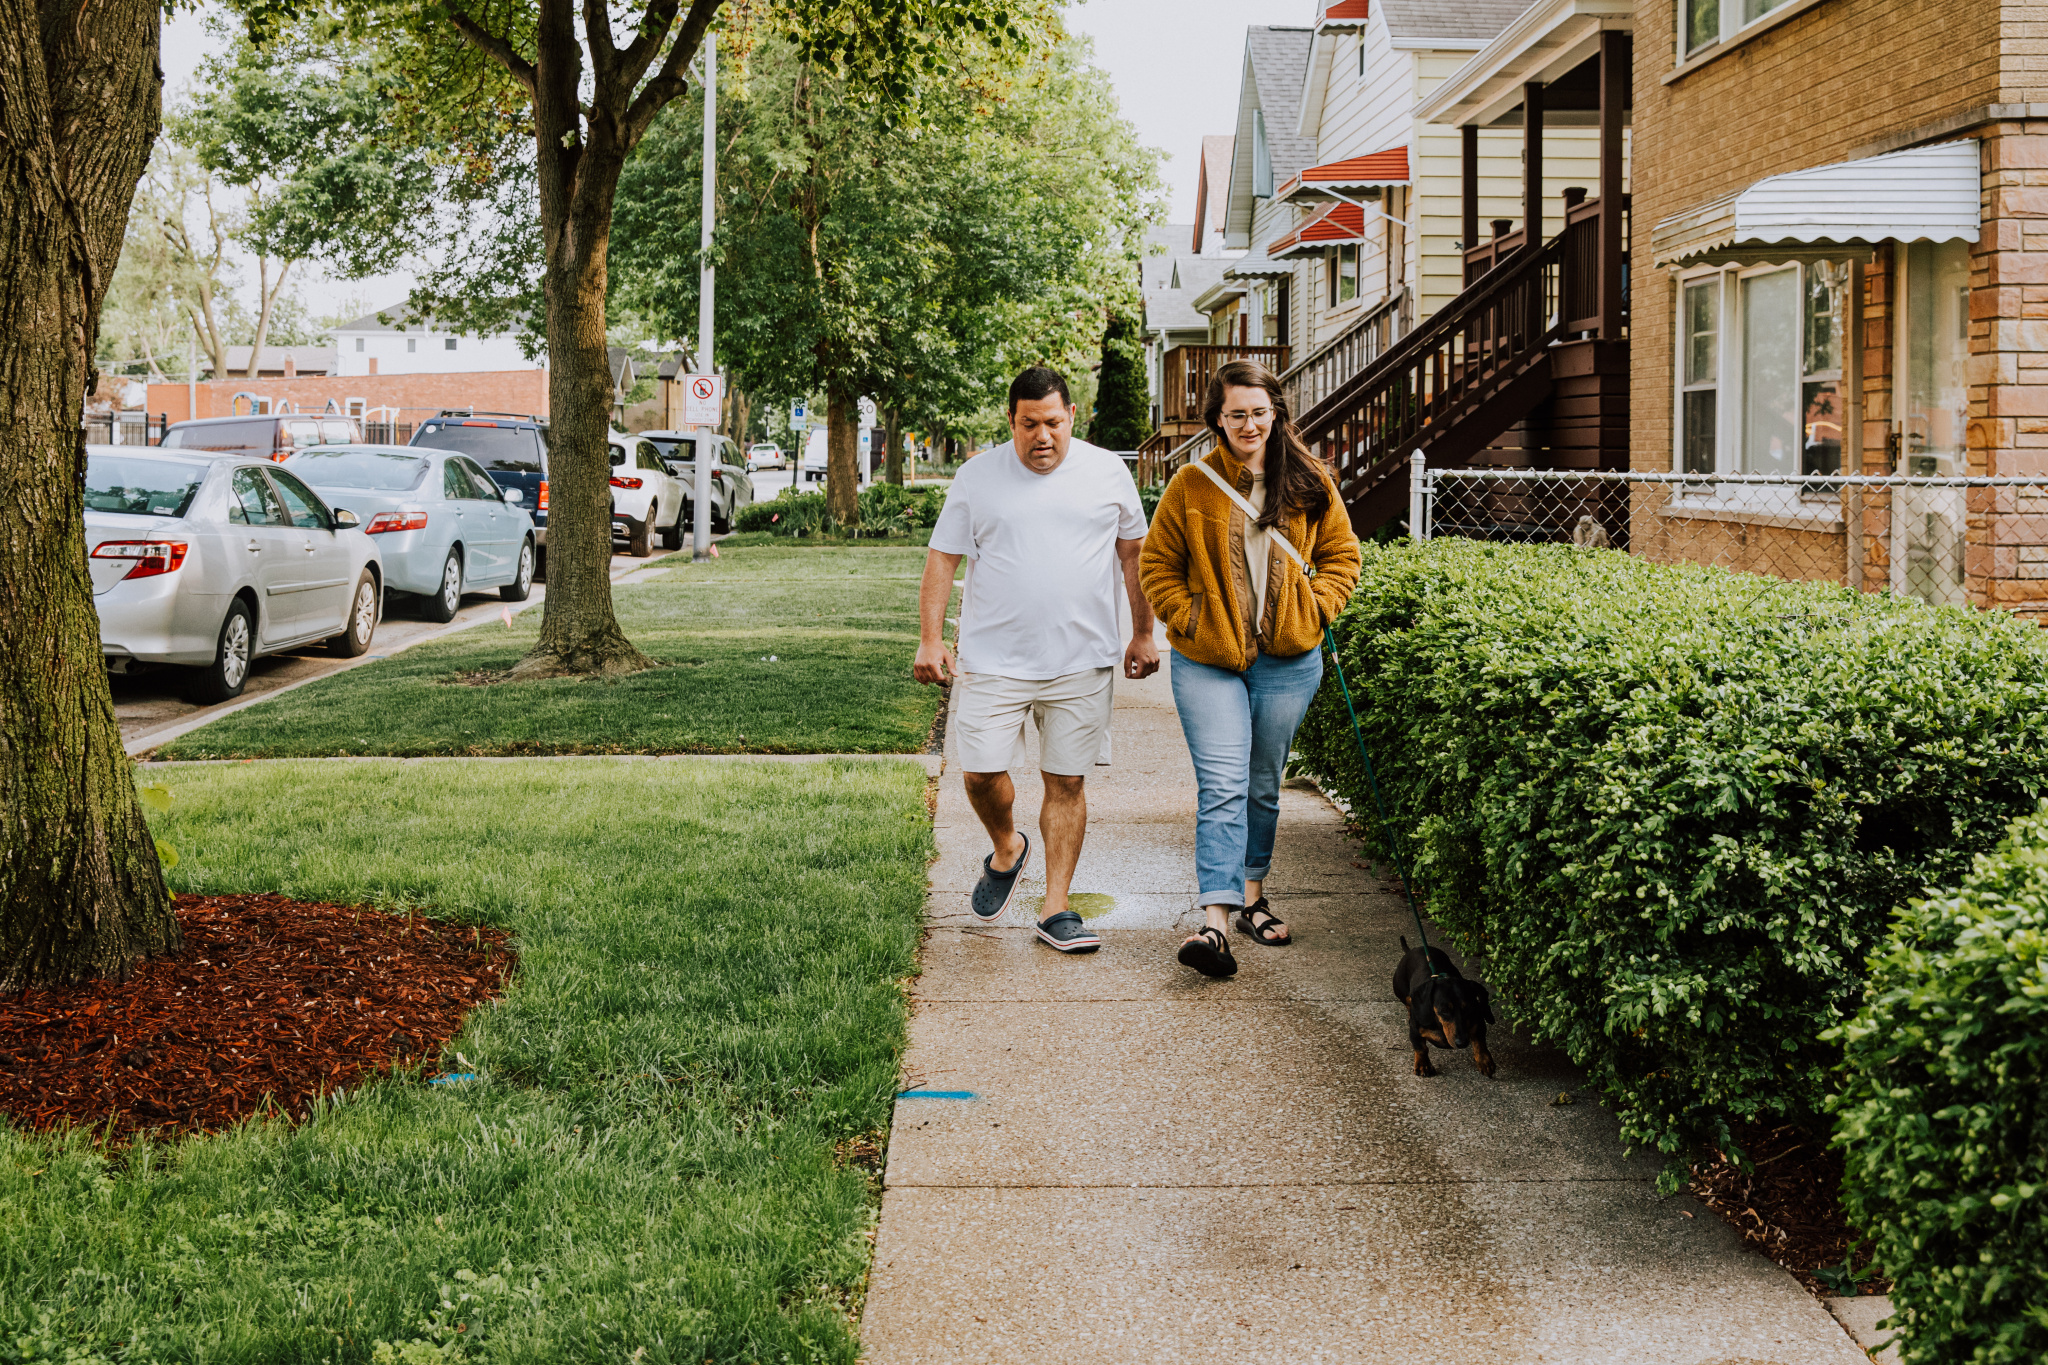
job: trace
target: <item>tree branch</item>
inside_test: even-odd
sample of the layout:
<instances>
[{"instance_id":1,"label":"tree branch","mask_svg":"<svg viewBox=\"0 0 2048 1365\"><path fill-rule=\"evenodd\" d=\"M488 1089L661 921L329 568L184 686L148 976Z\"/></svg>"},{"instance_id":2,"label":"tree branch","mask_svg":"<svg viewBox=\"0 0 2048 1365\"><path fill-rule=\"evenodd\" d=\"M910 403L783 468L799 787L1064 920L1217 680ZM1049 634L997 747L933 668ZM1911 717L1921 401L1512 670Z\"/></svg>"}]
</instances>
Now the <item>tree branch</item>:
<instances>
[{"instance_id":1,"label":"tree branch","mask_svg":"<svg viewBox=\"0 0 2048 1365\"><path fill-rule=\"evenodd\" d=\"M518 53L508 41L489 31L457 9L450 14L450 22L464 40L498 62L532 97L536 92L535 67Z\"/></svg>"},{"instance_id":2,"label":"tree branch","mask_svg":"<svg viewBox=\"0 0 2048 1365\"><path fill-rule=\"evenodd\" d=\"M659 72L634 98L621 123L622 151L630 152L636 146L647 128L664 107L687 88L687 65L700 49L705 35L723 0L692 0L691 7Z\"/></svg>"},{"instance_id":3,"label":"tree branch","mask_svg":"<svg viewBox=\"0 0 2048 1365\"><path fill-rule=\"evenodd\" d=\"M591 57L593 74L600 89L612 78L617 69L618 54L611 31L607 0L583 0L583 13L587 44ZM629 76L627 82L628 90L634 77ZM650 16L654 7L650 5Z\"/></svg>"},{"instance_id":4,"label":"tree branch","mask_svg":"<svg viewBox=\"0 0 2048 1365\"><path fill-rule=\"evenodd\" d=\"M678 7L678 0L651 0L646 9L639 32L620 57L619 75L629 93L647 71L673 26ZM602 0L585 0L589 4L600 4Z\"/></svg>"}]
</instances>

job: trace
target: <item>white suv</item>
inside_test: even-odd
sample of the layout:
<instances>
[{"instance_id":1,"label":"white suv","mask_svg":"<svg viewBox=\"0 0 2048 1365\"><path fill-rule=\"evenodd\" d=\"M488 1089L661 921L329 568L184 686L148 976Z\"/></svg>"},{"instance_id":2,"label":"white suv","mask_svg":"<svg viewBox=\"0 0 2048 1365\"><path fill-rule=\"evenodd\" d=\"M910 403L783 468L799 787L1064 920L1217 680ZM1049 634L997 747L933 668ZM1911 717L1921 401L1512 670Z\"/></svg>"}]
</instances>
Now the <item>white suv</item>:
<instances>
[{"instance_id":1,"label":"white suv","mask_svg":"<svg viewBox=\"0 0 2048 1365\"><path fill-rule=\"evenodd\" d=\"M780 470L786 468L786 460L780 448L771 443L759 443L749 448L746 459L746 466L749 472L760 469L775 469Z\"/></svg>"},{"instance_id":2,"label":"white suv","mask_svg":"<svg viewBox=\"0 0 2048 1365\"><path fill-rule=\"evenodd\" d=\"M658 533L662 549L680 549L686 525L682 518L688 491L669 473L657 447L650 442L614 432L610 436L612 530L614 538L628 541L628 552L638 558L652 555L654 538Z\"/></svg>"}]
</instances>

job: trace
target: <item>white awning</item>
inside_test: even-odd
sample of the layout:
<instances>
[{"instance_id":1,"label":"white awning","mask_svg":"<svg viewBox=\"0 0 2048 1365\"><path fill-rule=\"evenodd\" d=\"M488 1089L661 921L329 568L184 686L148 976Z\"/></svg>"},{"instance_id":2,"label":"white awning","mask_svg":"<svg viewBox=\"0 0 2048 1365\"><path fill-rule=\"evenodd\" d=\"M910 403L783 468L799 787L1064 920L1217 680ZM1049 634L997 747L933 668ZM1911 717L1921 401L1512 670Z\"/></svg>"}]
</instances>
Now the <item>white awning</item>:
<instances>
[{"instance_id":1,"label":"white awning","mask_svg":"<svg viewBox=\"0 0 2048 1365\"><path fill-rule=\"evenodd\" d=\"M1883 241L1975 240L1981 235L1979 142L1967 139L1774 176L1656 224L1651 243L1658 264L1778 260L1830 254L1829 247L1852 247L1856 255Z\"/></svg>"}]
</instances>

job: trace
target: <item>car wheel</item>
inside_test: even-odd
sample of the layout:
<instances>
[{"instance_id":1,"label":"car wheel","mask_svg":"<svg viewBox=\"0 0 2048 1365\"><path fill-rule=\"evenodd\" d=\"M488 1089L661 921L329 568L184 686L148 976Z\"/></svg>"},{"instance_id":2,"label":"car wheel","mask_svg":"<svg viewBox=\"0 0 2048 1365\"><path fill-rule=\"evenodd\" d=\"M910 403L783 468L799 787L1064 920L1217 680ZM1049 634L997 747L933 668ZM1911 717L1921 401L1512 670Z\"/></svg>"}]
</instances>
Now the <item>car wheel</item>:
<instances>
[{"instance_id":1,"label":"car wheel","mask_svg":"<svg viewBox=\"0 0 2048 1365\"><path fill-rule=\"evenodd\" d=\"M536 558L535 546L529 538L521 544L517 575L513 583L500 587L501 599L510 602L521 602L528 599L534 581Z\"/></svg>"},{"instance_id":2,"label":"car wheel","mask_svg":"<svg viewBox=\"0 0 2048 1365\"><path fill-rule=\"evenodd\" d=\"M451 549L445 562L439 589L424 599L424 614L428 620L443 623L452 620L458 611L463 588L463 564L460 549Z\"/></svg>"},{"instance_id":3,"label":"car wheel","mask_svg":"<svg viewBox=\"0 0 2048 1365\"><path fill-rule=\"evenodd\" d=\"M379 596L375 576L366 569L355 586L343 632L328 642L334 652L344 657L357 657L366 652L370 646L379 616Z\"/></svg>"},{"instance_id":4,"label":"car wheel","mask_svg":"<svg viewBox=\"0 0 2048 1365\"><path fill-rule=\"evenodd\" d=\"M218 635L215 658L212 664L196 669L187 691L188 699L199 704L212 704L226 701L240 695L246 685L254 655L254 616L247 602L237 599L230 606Z\"/></svg>"},{"instance_id":5,"label":"car wheel","mask_svg":"<svg viewBox=\"0 0 2048 1365\"><path fill-rule=\"evenodd\" d=\"M648 516L636 525L629 523L631 527L628 545L628 553L634 557L645 558L650 556L653 551L652 538L655 507L650 505Z\"/></svg>"},{"instance_id":6,"label":"car wheel","mask_svg":"<svg viewBox=\"0 0 2048 1365\"><path fill-rule=\"evenodd\" d=\"M725 513L722 517L718 511L718 505L714 503L712 515L710 519L710 530L715 533L723 534L730 532L732 525L731 507L726 508Z\"/></svg>"},{"instance_id":7,"label":"car wheel","mask_svg":"<svg viewBox=\"0 0 2048 1365\"><path fill-rule=\"evenodd\" d=\"M681 548L684 534L683 520L680 514L671 526L661 529L659 533L661 549L672 551Z\"/></svg>"}]
</instances>

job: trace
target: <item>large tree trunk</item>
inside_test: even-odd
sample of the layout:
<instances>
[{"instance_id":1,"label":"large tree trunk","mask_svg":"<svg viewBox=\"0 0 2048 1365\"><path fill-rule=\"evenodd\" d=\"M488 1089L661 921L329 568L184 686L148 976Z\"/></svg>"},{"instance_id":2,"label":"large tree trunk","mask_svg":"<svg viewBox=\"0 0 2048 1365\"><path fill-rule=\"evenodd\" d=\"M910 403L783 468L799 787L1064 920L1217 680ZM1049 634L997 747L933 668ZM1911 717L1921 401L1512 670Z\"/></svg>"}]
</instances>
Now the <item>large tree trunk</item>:
<instances>
[{"instance_id":1,"label":"large tree trunk","mask_svg":"<svg viewBox=\"0 0 2048 1365\"><path fill-rule=\"evenodd\" d=\"M45 0L0 0L0 391L8 406L0 437L0 663L0 993L96 975L126 976L146 956L175 950L181 939L119 735L102 657L82 538L84 439L79 422L96 342L100 306L117 264L131 202L160 122L158 0Z\"/></svg>"},{"instance_id":2,"label":"large tree trunk","mask_svg":"<svg viewBox=\"0 0 2048 1365\"><path fill-rule=\"evenodd\" d=\"M900 486L905 483L905 469L900 410L892 407L884 414L885 428L885 477L887 482Z\"/></svg>"},{"instance_id":3,"label":"large tree trunk","mask_svg":"<svg viewBox=\"0 0 2048 1365\"><path fill-rule=\"evenodd\" d=\"M840 527L850 529L859 524L858 491L860 478L857 423L859 410L857 397L835 389L828 395L827 434L828 509L832 518Z\"/></svg>"}]
</instances>

